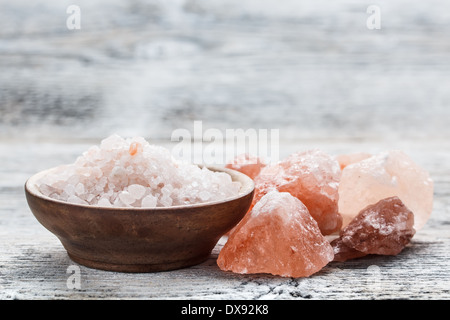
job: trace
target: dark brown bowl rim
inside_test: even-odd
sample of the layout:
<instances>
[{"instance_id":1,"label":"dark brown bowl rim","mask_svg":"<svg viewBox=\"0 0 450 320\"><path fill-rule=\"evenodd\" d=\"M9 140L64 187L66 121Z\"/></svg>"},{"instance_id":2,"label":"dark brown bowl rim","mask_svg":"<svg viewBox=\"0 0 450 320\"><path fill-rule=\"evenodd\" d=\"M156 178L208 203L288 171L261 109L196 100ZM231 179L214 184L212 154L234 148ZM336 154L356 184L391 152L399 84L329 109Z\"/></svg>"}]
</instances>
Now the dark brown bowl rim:
<instances>
[{"instance_id":1,"label":"dark brown bowl rim","mask_svg":"<svg viewBox=\"0 0 450 320\"><path fill-rule=\"evenodd\" d=\"M228 173L233 179L233 175L237 176L247 181L241 188L238 195L234 197L227 198L223 200L213 201L186 205L182 205L166 207L156 207L152 208L148 207L108 207L92 205L76 204L54 199L44 195L39 191L35 185L30 185L31 182L41 176L59 167L58 165L57 167L50 168L39 172L30 177L25 183L25 191L31 195L47 201L71 207L85 208L90 209L112 211L137 212L144 211L164 211L173 212L181 210L217 205L237 200L245 197L252 193L254 190L255 185L252 179L246 175L238 171L232 169L215 166L199 166L204 167L212 171Z\"/></svg>"}]
</instances>

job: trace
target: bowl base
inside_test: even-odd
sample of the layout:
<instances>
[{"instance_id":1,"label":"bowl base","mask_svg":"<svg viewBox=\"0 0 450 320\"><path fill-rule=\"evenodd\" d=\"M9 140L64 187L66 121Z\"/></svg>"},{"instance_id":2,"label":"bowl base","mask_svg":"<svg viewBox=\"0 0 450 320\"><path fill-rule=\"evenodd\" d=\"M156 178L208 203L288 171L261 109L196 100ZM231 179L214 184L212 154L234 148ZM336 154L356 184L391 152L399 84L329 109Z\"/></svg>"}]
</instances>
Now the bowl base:
<instances>
[{"instance_id":1,"label":"bowl base","mask_svg":"<svg viewBox=\"0 0 450 320\"><path fill-rule=\"evenodd\" d=\"M108 271L120 272L133 273L145 273L165 271L180 269L188 267L199 264L205 261L209 258L210 254L205 255L188 259L175 261L166 263L156 264L125 264L111 263L99 261L90 260L78 257L68 252L68 256L69 256L71 260L82 265L90 268Z\"/></svg>"}]
</instances>

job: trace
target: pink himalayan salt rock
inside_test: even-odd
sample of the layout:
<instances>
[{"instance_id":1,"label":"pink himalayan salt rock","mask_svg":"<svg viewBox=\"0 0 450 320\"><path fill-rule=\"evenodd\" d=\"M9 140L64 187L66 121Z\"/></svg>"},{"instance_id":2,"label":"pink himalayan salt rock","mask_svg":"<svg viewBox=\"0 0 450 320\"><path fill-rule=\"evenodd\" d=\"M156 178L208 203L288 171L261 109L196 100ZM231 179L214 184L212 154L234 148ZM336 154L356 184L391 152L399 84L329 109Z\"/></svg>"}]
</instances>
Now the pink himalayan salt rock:
<instances>
[{"instance_id":1,"label":"pink himalayan salt rock","mask_svg":"<svg viewBox=\"0 0 450 320\"><path fill-rule=\"evenodd\" d=\"M129 186L128 187L128 191L133 198L133 199L138 200L142 199L146 193L146 189L144 186L137 184L133 184Z\"/></svg>"},{"instance_id":2,"label":"pink himalayan salt rock","mask_svg":"<svg viewBox=\"0 0 450 320\"><path fill-rule=\"evenodd\" d=\"M357 152L359 153L344 154L338 155L336 158L340 166L341 170L342 170L347 166L354 163L364 160L372 156L370 153Z\"/></svg>"},{"instance_id":3,"label":"pink himalayan salt rock","mask_svg":"<svg viewBox=\"0 0 450 320\"><path fill-rule=\"evenodd\" d=\"M275 189L281 192L288 192L292 195L300 200L305 204L313 218L316 220L321 231L325 235L341 230L342 218L338 212L338 189L341 172L338 162L331 156L319 150L310 150L308 151L295 153L283 160L273 165L267 166L261 170L260 174L255 179L255 193L253 205L264 195L268 192Z\"/></svg>"},{"instance_id":4,"label":"pink himalayan salt rock","mask_svg":"<svg viewBox=\"0 0 450 320\"><path fill-rule=\"evenodd\" d=\"M406 245L410 242L415 233L414 226L414 215L403 203L398 197L392 197L381 200L374 205L370 205L364 209L351 221L349 225L342 230L338 239L334 240L331 244L333 247L335 255L334 261L343 261L363 256L367 254L390 255L396 255L401 252Z\"/></svg>"},{"instance_id":5,"label":"pink himalayan salt rock","mask_svg":"<svg viewBox=\"0 0 450 320\"><path fill-rule=\"evenodd\" d=\"M220 252L217 263L221 270L239 273L268 273L288 277L307 277L319 271L332 260L334 255L332 247L321 233L316 222L309 213L305 205L298 199L285 192L272 191L267 194L254 206L252 210L238 225Z\"/></svg>"},{"instance_id":6,"label":"pink himalayan salt rock","mask_svg":"<svg viewBox=\"0 0 450 320\"><path fill-rule=\"evenodd\" d=\"M345 227L362 209L383 199L394 196L398 196L401 200L415 215L415 223L414 228L417 230L423 227L432 212L433 202L433 182L430 178L428 172L421 168L411 160L412 159L402 152L393 150L395 151L387 151L347 166L343 169L339 189L339 211L343 217L343 226Z\"/></svg>"},{"instance_id":7,"label":"pink himalayan salt rock","mask_svg":"<svg viewBox=\"0 0 450 320\"><path fill-rule=\"evenodd\" d=\"M225 166L226 167L240 172L245 174L253 179L259 174L262 168L267 165L263 162L262 162L260 158L247 154L241 154L236 157L233 161Z\"/></svg>"}]
</instances>

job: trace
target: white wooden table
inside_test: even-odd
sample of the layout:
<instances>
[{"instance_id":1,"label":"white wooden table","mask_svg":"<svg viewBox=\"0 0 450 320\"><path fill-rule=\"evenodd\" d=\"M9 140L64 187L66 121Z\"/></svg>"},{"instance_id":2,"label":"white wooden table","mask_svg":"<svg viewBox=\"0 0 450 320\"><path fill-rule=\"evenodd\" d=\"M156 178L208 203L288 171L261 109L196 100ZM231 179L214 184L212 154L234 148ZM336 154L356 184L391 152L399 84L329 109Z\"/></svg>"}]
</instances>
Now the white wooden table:
<instances>
[{"instance_id":1,"label":"white wooden table","mask_svg":"<svg viewBox=\"0 0 450 320\"><path fill-rule=\"evenodd\" d=\"M119 1L78 1L82 17L80 30L66 30L66 7L73 2L42 0L33 2L0 0L0 299L382 299L389 298L446 299L450 298L450 67L450 5L442 1L377 1L382 13L382 30L368 30L366 25L368 1L287 1L282 5L275 1ZM170 135L177 128L192 129L194 120L202 120L204 128L260 128L280 130L280 156L309 148L320 148L332 154L360 151L375 152L393 148L403 150L430 172L435 184L434 212L426 227L416 234L410 246L396 257L373 256L343 263L332 263L310 278L296 279L262 275L239 275L221 271L214 262L222 245L218 244L207 261L194 267L168 272L141 274L113 273L81 267L80 289L68 289L68 267L73 265L58 239L40 225L28 209L22 188L26 179L38 171L60 164L73 162L80 153L113 132L126 136L140 135L171 148Z\"/></svg>"}]
</instances>

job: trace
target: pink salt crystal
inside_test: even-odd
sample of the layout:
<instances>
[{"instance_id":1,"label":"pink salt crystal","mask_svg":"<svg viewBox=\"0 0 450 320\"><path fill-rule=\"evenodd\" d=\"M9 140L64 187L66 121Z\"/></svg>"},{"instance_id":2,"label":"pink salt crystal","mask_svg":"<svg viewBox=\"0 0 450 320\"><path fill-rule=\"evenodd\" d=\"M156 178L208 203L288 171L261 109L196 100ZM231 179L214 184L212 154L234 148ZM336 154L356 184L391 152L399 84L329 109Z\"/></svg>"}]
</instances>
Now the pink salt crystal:
<instances>
[{"instance_id":1,"label":"pink salt crystal","mask_svg":"<svg viewBox=\"0 0 450 320\"><path fill-rule=\"evenodd\" d=\"M206 191L202 191L199 193L199 197L202 201L206 201L210 199L210 193Z\"/></svg>"},{"instance_id":2,"label":"pink salt crystal","mask_svg":"<svg viewBox=\"0 0 450 320\"><path fill-rule=\"evenodd\" d=\"M241 154L236 157L233 161L225 166L226 167L240 172L245 174L253 179L258 175L262 168L267 165L258 157L247 154Z\"/></svg>"},{"instance_id":3,"label":"pink salt crystal","mask_svg":"<svg viewBox=\"0 0 450 320\"><path fill-rule=\"evenodd\" d=\"M43 183L39 187L40 192L44 194L45 196L49 196L57 190L57 189L53 187Z\"/></svg>"},{"instance_id":4,"label":"pink salt crystal","mask_svg":"<svg viewBox=\"0 0 450 320\"><path fill-rule=\"evenodd\" d=\"M63 191L68 194L75 194L75 188L72 184L68 184L64 187Z\"/></svg>"},{"instance_id":5,"label":"pink salt crystal","mask_svg":"<svg viewBox=\"0 0 450 320\"><path fill-rule=\"evenodd\" d=\"M220 252L217 262L220 269L239 273L268 273L288 277L307 277L319 271L333 259L333 249L321 233L316 222L309 213L305 205L298 199L285 192L272 191L262 197L252 210L238 225Z\"/></svg>"},{"instance_id":6,"label":"pink salt crystal","mask_svg":"<svg viewBox=\"0 0 450 320\"><path fill-rule=\"evenodd\" d=\"M100 179L101 178L103 174L102 170L98 167L94 167L93 169L92 167L92 176L97 179Z\"/></svg>"},{"instance_id":7,"label":"pink salt crystal","mask_svg":"<svg viewBox=\"0 0 450 320\"><path fill-rule=\"evenodd\" d=\"M109 200L105 198L102 198L98 201L97 206L107 207L111 207L112 205Z\"/></svg>"},{"instance_id":8,"label":"pink salt crystal","mask_svg":"<svg viewBox=\"0 0 450 320\"><path fill-rule=\"evenodd\" d=\"M157 198L156 198L151 195L148 195L142 199L142 203L141 206L144 207L149 207L151 208L156 207L157 203Z\"/></svg>"},{"instance_id":9,"label":"pink salt crystal","mask_svg":"<svg viewBox=\"0 0 450 320\"><path fill-rule=\"evenodd\" d=\"M75 204L81 204L85 205L88 204L88 203L75 195L70 195L67 200L67 202Z\"/></svg>"},{"instance_id":10,"label":"pink salt crystal","mask_svg":"<svg viewBox=\"0 0 450 320\"><path fill-rule=\"evenodd\" d=\"M103 186L100 184L99 184L95 186L95 191L98 193L102 193L104 190L104 186Z\"/></svg>"},{"instance_id":11,"label":"pink salt crystal","mask_svg":"<svg viewBox=\"0 0 450 320\"><path fill-rule=\"evenodd\" d=\"M137 142L132 142L130 145L129 150L130 151L128 151L131 156L133 156L139 152L142 152L143 148L141 144Z\"/></svg>"},{"instance_id":12,"label":"pink salt crystal","mask_svg":"<svg viewBox=\"0 0 450 320\"><path fill-rule=\"evenodd\" d=\"M78 183L75 187L74 192L75 190L75 194L79 196L85 192L85 188L83 184L82 183Z\"/></svg>"},{"instance_id":13,"label":"pink salt crystal","mask_svg":"<svg viewBox=\"0 0 450 320\"><path fill-rule=\"evenodd\" d=\"M106 150L118 149L122 147L123 143L123 139L118 135L116 134L114 134L102 140L100 146L101 149Z\"/></svg>"},{"instance_id":14,"label":"pink salt crystal","mask_svg":"<svg viewBox=\"0 0 450 320\"><path fill-rule=\"evenodd\" d=\"M349 225L342 230L340 237L345 245L366 254L393 255L399 254L410 241L415 233L414 226L414 215L403 203L398 197L389 197L365 208L353 219Z\"/></svg>"},{"instance_id":15,"label":"pink salt crystal","mask_svg":"<svg viewBox=\"0 0 450 320\"><path fill-rule=\"evenodd\" d=\"M253 205L264 195L271 190L275 189L281 192L288 192L295 197L299 199L305 204L313 218L316 220L322 233L326 235L338 231L341 227L342 219L338 211L338 188L341 172L338 162L331 156L319 150L310 150L308 151L295 153L276 164L264 167L255 179L255 193Z\"/></svg>"},{"instance_id":16,"label":"pink salt crystal","mask_svg":"<svg viewBox=\"0 0 450 320\"><path fill-rule=\"evenodd\" d=\"M120 201L126 205L130 205L135 202L136 199L128 192L126 191L121 191L123 192L119 193L119 197Z\"/></svg>"},{"instance_id":17,"label":"pink salt crystal","mask_svg":"<svg viewBox=\"0 0 450 320\"><path fill-rule=\"evenodd\" d=\"M369 153L357 152L359 153L343 154L342 154L336 157L342 171L346 166L364 160L372 156L370 153Z\"/></svg>"},{"instance_id":18,"label":"pink salt crystal","mask_svg":"<svg viewBox=\"0 0 450 320\"><path fill-rule=\"evenodd\" d=\"M173 202L173 201L169 196L165 195L163 195L159 200L159 202L162 206L167 207L172 206Z\"/></svg>"},{"instance_id":19,"label":"pink salt crystal","mask_svg":"<svg viewBox=\"0 0 450 320\"><path fill-rule=\"evenodd\" d=\"M95 198L95 195L91 194L87 194L83 199L89 203Z\"/></svg>"},{"instance_id":20,"label":"pink salt crystal","mask_svg":"<svg viewBox=\"0 0 450 320\"><path fill-rule=\"evenodd\" d=\"M146 191L146 189L144 186L137 184L133 184L129 186L128 187L128 191L133 198L137 200L142 198L144 195Z\"/></svg>"},{"instance_id":21,"label":"pink salt crystal","mask_svg":"<svg viewBox=\"0 0 450 320\"><path fill-rule=\"evenodd\" d=\"M364 208L383 199L394 196L398 196L401 200L414 214L415 223L414 228L417 230L423 227L432 212L433 202L433 182L430 178L428 172L421 168L416 164L407 155L400 151L387 151L347 166L343 169L339 189L339 211L343 217L343 226L348 225L353 218Z\"/></svg>"}]
</instances>

